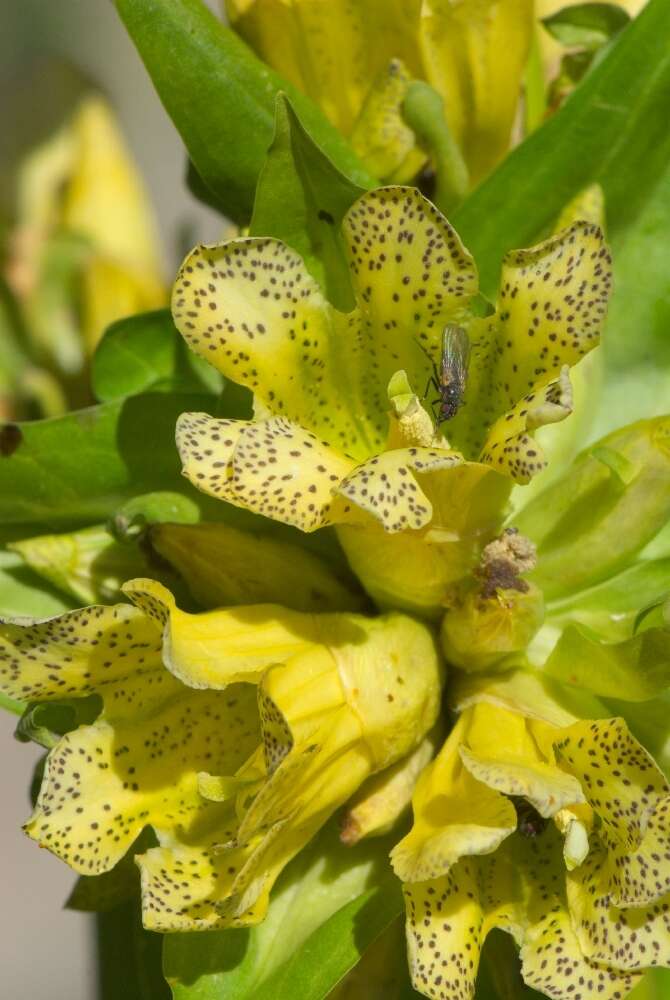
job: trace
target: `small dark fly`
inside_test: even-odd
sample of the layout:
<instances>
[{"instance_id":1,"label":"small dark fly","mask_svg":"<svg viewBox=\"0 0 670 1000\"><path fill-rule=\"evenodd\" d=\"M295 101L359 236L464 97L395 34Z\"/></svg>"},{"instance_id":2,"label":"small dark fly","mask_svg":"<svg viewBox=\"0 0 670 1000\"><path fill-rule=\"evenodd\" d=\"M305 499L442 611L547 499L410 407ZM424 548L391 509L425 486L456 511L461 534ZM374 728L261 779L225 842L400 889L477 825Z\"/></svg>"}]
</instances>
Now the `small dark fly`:
<instances>
[{"instance_id":1,"label":"small dark fly","mask_svg":"<svg viewBox=\"0 0 670 1000\"><path fill-rule=\"evenodd\" d=\"M443 331L441 356L441 364L440 369L424 346L417 341L421 349L431 362L432 374L428 381L424 395L428 395L428 390L431 386L438 394L437 398L431 401L433 408L437 407L436 420L438 425L453 418L462 404L466 385L471 347L469 337L463 328L449 323Z\"/></svg>"},{"instance_id":2,"label":"small dark fly","mask_svg":"<svg viewBox=\"0 0 670 1000\"><path fill-rule=\"evenodd\" d=\"M517 829L520 835L526 838L534 838L540 835L544 830L547 825L547 820L541 816L533 806L526 799L514 797L512 801L517 813Z\"/></svg>"}]
</instances>

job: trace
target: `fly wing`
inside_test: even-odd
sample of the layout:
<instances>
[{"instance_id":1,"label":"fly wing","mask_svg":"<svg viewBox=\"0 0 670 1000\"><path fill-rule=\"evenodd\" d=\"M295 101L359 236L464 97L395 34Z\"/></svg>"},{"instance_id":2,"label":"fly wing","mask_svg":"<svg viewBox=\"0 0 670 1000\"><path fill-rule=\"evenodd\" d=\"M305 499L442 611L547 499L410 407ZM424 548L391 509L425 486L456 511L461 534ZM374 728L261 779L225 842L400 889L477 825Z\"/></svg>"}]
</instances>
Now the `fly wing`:
<instances>
[{"instance_id":1,"label":"fly wing","mask_svg":"<svg viewBox=\"0 0 670 1000\"><path fill-rule=\"evenodd\" d=\"M444 329L442 347L442 372L443 382L449 382L454 381L460 384L465 384L470 357L471 347L469 337L463 328L449 323Z\"/></svg>"}]
</instances>

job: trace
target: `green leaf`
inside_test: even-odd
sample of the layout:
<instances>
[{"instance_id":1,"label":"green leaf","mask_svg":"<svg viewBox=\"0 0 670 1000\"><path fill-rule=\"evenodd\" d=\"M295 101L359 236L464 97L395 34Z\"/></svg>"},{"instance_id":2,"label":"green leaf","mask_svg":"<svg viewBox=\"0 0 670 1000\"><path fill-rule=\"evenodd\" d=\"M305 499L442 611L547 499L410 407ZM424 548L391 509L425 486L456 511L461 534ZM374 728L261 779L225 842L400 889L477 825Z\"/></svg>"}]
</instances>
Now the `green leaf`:
<instances>
[{"instance_id":1,"label":"green leaf","mask_svg":"<svg viewBox=\"0 0 670 1000\"><path fill-rule=\"evenodd\" d=\"M630 17L622 7L609 3L584 3L577 5L563 8L550 16L542 19L542 23L549 33L564 46L577 46L591 50L596 50L608 42L629 23Z\"/></svg>"},{"instance_id":2,"label":"green leaf","mask_svg":"<svg viewBox=\"0 0 670 1000\"><path fill-rule=\"evenodd\" d=\"M645 609L658 604L666 597L670 588L670 557L641 562L594 587L569 595L561 601L549 603L546 620L554 627L566 626L571 623L584 625L609 642L628 638L635 630L635 624L641 609Z\"/></svg>"},{"instance_id":3,"label":"green leaf","mask_svg":"<svg viewBox=\"0 0 670 1000\"><path fill-rule=\"evenodd\" d=\"M529 246L543 233L549 232L564 205L588 185L599 181L605 192L610 237L616 254L634 227L641 225L642 217L658 186L666 182L670 171L670 131L667 127L667 104L670 91L670 6L666 0L652 0L619 36L606 55L554 116L518 146L457 210L451 220L476 259L480 270L482 291L490 297L495 293L502 256L512 248ZM645 270L644 255L637 262L638 274ZM648 241L640 227L638 240L646 246ZM637 306L630 300L626 304L636 314ZM663 211L670 215L669 204Z\"/></svg>"},{"instance_id":4,"label":"green leaf","mask_svg":"<svg viewBox=\"0 0 670 1000\"><path fill-rule=\"evenodd\" d=\"M660 417L621 428L581 454L558 480L551 484L514 517L515 526L537 545L538 565L529 577L541 588L547 600L557 600L603 581L629 567L637 555L665 525L670 517L670 417ZM606 464L601 458L606 454L610 457ZM619 454L616 463L611 453Z\"/></svg>"},{"instance_id":5,"label":"green leaf","mask_svg":"<svg viewBox=\"0 0 670 1000\"><path fill-rule=\"evenodd\" d=\"M115 0L118 10L142 58L163 103L185 143L196 171L222 211L235 221L246 224L251 216L256 182L264 162L266 151L272 140L275 98L279 91L286 91L309 133L340 170L367 188L375 183L360 164L348 144L312 102L257 59L242 40L220 22L201 0Z\"/></svg>"},{"instance_id":6,"label":"green leaf","mask_svg":"<svg viewBox=\"0 0 670 1000\"><path fill-rule=\"evenodd\" d=\"M107 329L94 354L91 373L93 392L102 403L147 391L220 392L223 386L223 379L215 369L191 352L175 327L169 309L164 309L133 316L115 322Z\"/></svg>"},{"instance_id":7,"label":"green leaf","mask_svg":"<svg viewBox=\"0 0 670 1000\"><path fill-rule=\"evenodd\" d=\"M387 865L388 840L377 840L351 850L340 844L333 822L287 868L273 894L269 912L263 923L251 929L166 936L164 946L164 970L176 1000L296 1000L322 1000L356 962L364 951L403 910L400 886Z\"/></svg>"},{"instance_id":8,"label":"green leaf","mask_svg":"<svg viewBox=\"0 0 670 1000\"><path fill-rule=\"evenodd\" d=\"M340 227L344 214L364 190L340 172L306 132L285 95L279 94L276 102L274 138L259 178L250 230L251 235L270 236L280 239L301 254L309 270L324 289L331 302L344 312L353 308L353 297Z\"/></svg>"},{"instance_id":9,"label":"green leaf","mask_svg":"<svg viewBox=\"0 0 670 1000\"><path fill-rule=\"evenodd\" d=\"M544 666L545 673L562 683L603 697L636 702L647 701L660 694L670 686L670 627L650 628L627 640L616 643L607 643L588 634L586 629L578 625L570 625L562 634Z\"/></svg>"},{"instance_id":10,"label":"green leaf","mask_svg":"<svg viewBox=\"0 0 670 1000\"><path fill-rule=\"evenodd\" d=\"M174 441L174 428L178 415L187 410L216 410L216 399L208 395L150 393L110 402L55 418L21 424L4 425L0 430L0 442L12 443L0 451L0 523L16 537L43 531L64 530L104 520L128 499L142 493L164 490L177 492L192 497L201 510L212 510L215 516L222 516L223 505L209 501L190 487L180 475L180 465Z\"/></svg>"}]
</instances>

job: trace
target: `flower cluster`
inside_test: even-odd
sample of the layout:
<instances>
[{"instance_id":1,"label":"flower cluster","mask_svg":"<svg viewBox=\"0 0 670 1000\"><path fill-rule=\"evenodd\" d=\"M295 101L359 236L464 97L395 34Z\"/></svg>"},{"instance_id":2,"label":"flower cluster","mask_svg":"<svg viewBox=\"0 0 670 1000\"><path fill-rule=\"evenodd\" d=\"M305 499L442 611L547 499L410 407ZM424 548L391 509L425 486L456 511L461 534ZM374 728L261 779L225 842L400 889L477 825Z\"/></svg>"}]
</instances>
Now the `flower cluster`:
<instances>
[{"instance_id":1,"label":"flower cluster","mask_svg":"<svg viewBox=\"0 0 670 1000\"><path fill-rule=\"evenodd\" d=\"M474 262L447 221L415 188L387 187L363 195L344 219L343 235L356 305L346 315L330 305L296 253L277 240L242 238L192 251L178 275L172 300L175 322L192 349L254 394L253 420L184 413L176 432L185 475L197 488L230 504L307 533L333 525L351 566L378 610L366 617L366 594L350 591L312 555L220 525L162 525L152 532L154 548L179 571L203 612L185 612L162 583L138 578L122 588L132 604L92 607L43 622L5 622L0 628L0 689L13 697L39 702L98 694L104 707L95 721L64 735L51 750L29 834L83 874L113 869L147 825L159 843L138 855L145 926L163 931L249 925L264 919L275 878L332 814L346 805L341 839L349 845L391 828L413 801L414 826L392 851L392 865L405 889L410 970L415 989L436 1000L473 997L481 947L493 927L510 933L519 948L524 981L558 1000L624 997L648 967L670 963L669 784L622 718L629 703L647 703L668 687L667 620L659 574L641 555L668 518L670 467L666 418L620 430L587 452L508 521L512 488L527 484L548 462L534 434L572 412L570 371L598 342L610 291L610 259L600 228L576 221L536 247L507 254L495 309L481 304ZM458 411L442 425L418 395L439 367L444 327L458 327L472 350ZM445 684L453 728L440 710Z\"/></svg>"}]
</instances>

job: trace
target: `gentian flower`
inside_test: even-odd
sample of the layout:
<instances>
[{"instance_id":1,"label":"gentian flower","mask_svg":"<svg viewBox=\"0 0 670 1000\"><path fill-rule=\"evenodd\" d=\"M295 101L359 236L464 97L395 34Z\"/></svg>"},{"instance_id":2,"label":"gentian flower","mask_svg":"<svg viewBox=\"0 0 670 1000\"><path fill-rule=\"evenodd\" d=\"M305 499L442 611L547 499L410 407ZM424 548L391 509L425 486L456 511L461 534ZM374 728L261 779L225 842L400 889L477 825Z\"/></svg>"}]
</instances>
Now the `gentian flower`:
<instances>
[{"instance_id":1,"label":"gentian flower","mask_svg":"<svg viewBox=\"0 0 670 1000\"><path fill-rule=\"evenodd\" d=\"M412 753L435 723L440 705L442 669L433 635L427 627L399 613L371 619L348 613L315 615L263 604L192 614L179 611L170 592L156 582L139 579L123 588L136 605L93 606L44 621L0 624L0 689L12 697L39 703L98 695L104 708L94 721L62 736L48 754L43 783L26 833L82 874L96 875L113 869L147 825L154 829L159 845L136 857L141 872L144 925L160 931L251 924L264 917L271 887L283 867L368 777Z\"/></svg>"},{"instance_id":2,"label":"gentian flower","mask_svg":"<svg viewBox=\"0 0 670 1000\"><path fill-rule=\"evenodd\" d=\"M504 262L497 310L489 317L476 316L477 276L474 263L448 222L416 189L387 187L361 196L344 219L343 234L357 306L347 315L332 308L296 253L275 239L244 238L194 250L183 264L173 292L173 316L190 346L227 376L253 390L256 416L252 421L218 420L203 414L185 414L179 421L177 439L185 474L203 492L308 531L334 523L355 571L379 604L405 607L435 618L447 587L470 570L479 548L496 534L512 482L525 483L546 464L533 433L539 426L566 418L572 408L568 368L597 345L609 294L610 258L598 226L579 222L534 248L509 254ZM461 408L441 430L420 401L440 359L442 332L448 323L465 329L472 351ZM403 536L391 546L387 535Z\"/></svg>"}]
</instances>

